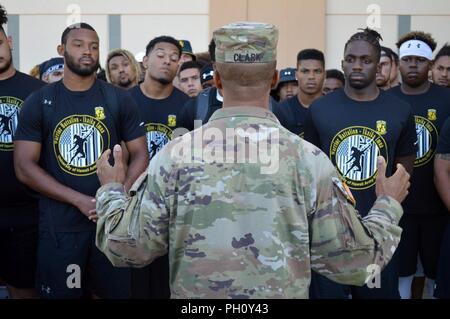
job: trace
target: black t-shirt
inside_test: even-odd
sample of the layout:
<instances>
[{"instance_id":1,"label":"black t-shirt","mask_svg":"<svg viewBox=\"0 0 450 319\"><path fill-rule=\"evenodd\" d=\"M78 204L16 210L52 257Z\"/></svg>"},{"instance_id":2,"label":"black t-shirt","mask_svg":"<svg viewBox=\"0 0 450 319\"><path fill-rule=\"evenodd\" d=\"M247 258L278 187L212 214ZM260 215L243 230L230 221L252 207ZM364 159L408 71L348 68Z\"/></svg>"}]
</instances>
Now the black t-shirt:
<instances>
[{"instance_id":1,"label":"black t-shirt","mask_svg":"<svg viewBox=\"0 0 450 319\"><path fill-rule=\"evenodd\" d=\"M81 92L74 92L67 89L61 81L53 84L56 95L49 100L43 98L42 89L31 95L25 102L20 115L19 125L16 133L15 140L23 140L42 143L40 166L59 182L79 192L89 196L94 196L100 185L96 172L96 161L106 149L110 149L122 140L128 142L144 135L137 107L130 95L122 89L115 88L119 107L115 110L106 104L106 99L101 91L99 79L94 84L89 90ZM39 202L41 229L53 229L57 231L81 231L95 229L95 224L89 221L76 207L44 197Z\"/></svg>"},{"instance_id":2,"label":"black t-shirt","mask_svg":"<svg viewBox=\"0 0 450 319\"><path fill-rule=\"evenodd\" d=\"M439 140L436 151L437 154L450 154L450 116L445 122L441 130Z\"/></svg>"},{"instance_id":3,"label":"black t-shirt","mask_svg":"<svg viewBox=\"0 0 450 319\"><path fill-rule=\"evenodd\" d=\"M293 133L303 138L304 134L305 121L307 116L308 108L304 107L299 101L297 96L294 96L274 106L273 112L277 117L281 125Z\"/></svg>"},{"instance_id":4,"label":"black t-shirt","mask_svg":"<svg viewBox=\"0 0 450 319\"><path fill-rule=\"evenodd\" d=\"M173 132L176 128L180 127L178 115L182 107L187 101L189 97L181 91L174 87L173 91L170 96L164 99L153 99L144 95L139 85L128 90L138 106L142 119L144 122L147 138L148 148L151 160L155 156L157 152L163 148L173 137Z\"/></svg>"},{"instance_id":5,"label":"black t-shirt","mask_svg":"<svg viewBox=\"0 0 450 319\"><path fill-rule=\"evenodd\" d=\"M199 97L195 97L188 100L185 104L180 111L179 116L179 126L185 128L190 131L194 130L194 121L196 117L196 105L198 102ZM223 102L217 99L217 88L214 87L210 89L208 99L208 109L204 120L202 124L206 124L209 120L213 113L219 109L222 108Z\"/></svg>"},{"instance_id":6,"label":"black t-shirt","mask_svg":"<svg viewBox=\"0 0 450 319\"><path fill-rule=\"evenodd\" d=\"M433 162L440 130L446 120L450 115L450 91L446 88L431 84L430 89L426 93L418 95L407 95L402 92L400 86L394 88L389 91L402 99L410 103L415 118L417 135L417 151L413 176L412 175L409 194L404 203L404 207L405 213L412 214L446 214L447 211L438 194L434 184L434 166Z\"/></svg>"},{"instance_id":7,"label":"black t-shirt","mask_svg":"<svg viewBox=\"0 0 450 319\"><path fill-rule=\"evenodd\" d=\"M410 156L414 154L416 137L412 112L409 105L391 94L381 91L379 96L373 101L361 102L350 99L343 90L339 90L316 101L309 109L305 130L305 139L317 146L328 155L341 176L351 190L356 200L356 207L364 217L373 205L376 199L375 188L377 173L377 156L382 155L387 161L387 176L392 175L394 162L396 157Z\"/></svg>"},{"instance_id":8,"label":"black t-shirt","mask_svg":"<svg viewBox=\"0 0 450 319\"><path fill-rule=\"evenodd\" d=\"M13 158L13 152L14 148L13 139L18 124L19 114L23 105L23 101L34 91L46 84L17 70L15 75L5 80L0 80L0 182L0 227L5 226L13 226L29 224L36 224L38 219L37 206L37 200L29 195L25 187L17 179L14 171Z\"/></svg>"}]
</instances>

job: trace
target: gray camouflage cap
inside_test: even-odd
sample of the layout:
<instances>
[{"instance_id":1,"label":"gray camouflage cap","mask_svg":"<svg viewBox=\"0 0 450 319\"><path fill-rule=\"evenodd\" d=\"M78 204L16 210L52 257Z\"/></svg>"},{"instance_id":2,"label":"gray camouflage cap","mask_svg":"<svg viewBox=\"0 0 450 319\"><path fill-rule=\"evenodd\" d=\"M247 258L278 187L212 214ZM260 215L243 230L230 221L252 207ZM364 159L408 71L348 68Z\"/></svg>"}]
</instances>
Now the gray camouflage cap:
<instances>
[{"instance_id":1,"label":"gray camouflage cap","mask_svg":"<svg viewBox=\"0 0 450 319\"><path fill-rule=\"evenodd\" d=\"M229 63L266 63L276 61L276 51L278 39L278 30L274 25L262 23L246 22L228 24L215 31L213 36L216 46L216 62Z\"/></svg>"}]
</instances>

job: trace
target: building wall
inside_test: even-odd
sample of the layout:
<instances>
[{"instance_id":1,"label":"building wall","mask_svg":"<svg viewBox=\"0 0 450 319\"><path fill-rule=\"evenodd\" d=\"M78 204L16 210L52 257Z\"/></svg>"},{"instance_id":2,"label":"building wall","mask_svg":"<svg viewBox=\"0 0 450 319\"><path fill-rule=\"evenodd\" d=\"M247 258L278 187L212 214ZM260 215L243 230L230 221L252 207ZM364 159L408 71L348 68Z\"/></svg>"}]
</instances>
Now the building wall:
<instances>
[{"instance_id":1,"label":"building wall","mask_svg":"<svg viewBox=\"0 0 450 319\"><path fill-rule=\"evenodd\" d=\"M206 51L209 41L209 0L195 0L191 1L179 0L164 1L148 0L132 0L127 2L115 0L4 0L0 3L6 8L9 15L19 15L19 42L15 49L19 52L19 58L15 60L21 71L27 72L35 65L51 57L57 56L56 48L60 41L60 36L65 27L77 21L77 12L80 12L80 20L89 23L98 31L100 39L100 59L103 67L108 50L115 48L110 43L110 15L120 15L120 45L135 54L145 51L146 44L154 37L158 35L169 35L179 38L190 40L194 51Z\"/></svg>"},{"instance_id":2,"label":"building wall","mask_svg":"<svg viewBox=\"0 0 450 319\"><path fill-rule=\"evenodd\" d=\"M146 45L151 38L163 34L190 40L195 52L206 51L214 29L230 22L246 20L260 21L276 24L280 29L279 54L279 68L295 65L295 56L300 49L307 47L325 48L325 0L231 0L227 1L215 0L194 0L190 1L180 0L163 1L149 0L133 0L126 3L116 0L44 0L5 0L1 2L10 14L19 15L20 24L19 53L16 63L22 71L27 72L36 64L56 55L56 47L59 43L61 33L67 25L75 22L74 18L77 10L81 13L81 20L88 22L98 31L101 42L101 59L102 65L109 49L113 49L109 42L109 15L120 15L120 45L135 54L144 52ZM79 7L70 6L75 2Z\"/></svg>"},{"instance_id":3,"label":"building wall","mask_svg":"<svg viewBox=\"0 0 450 319\"><path fill-rule=\"evenodd\" d=\"M108 50L116 47L118 43L135 54L143 53L149 40L158 35L164 34L190 40L195 52L206 51L214 29L230 22L248 20L273 23L280 29L278 49L278 67L295 66L298 50L313 47L326 51L327 68L339 68L345 42L358 28L367 26L368 17L373 18L373 4L380 10L379 29L384 39L383 45L393 47L399 36L399 30L421 29L432 33L439 43L439 47L449 40L448 29L450 22L450 0L257 0L173 0L169 1L151 0L133 0L126 2L114 0L4 0L2 2L10 15L17 15L19 32L15 45L16 64L20 70L27 72L36 64L56 55L56 47L60 41L60 35L66 26L76 21L78 9L80 14L80 19L93 25L98 31L101 42L101 62L103 66ZM120 30L120 34L110 34L111 21L119 22L115 29ZM116 15L117 19L111 19L112 15ZM369 19L370 24L377 20Z\"/></svg>"},{"instance_id":4,"label":"building wall","mask_svg":"<svg viewBox=\"0 0 450 319\"><path fill-rule=\"evenodd\" d=\"M52 57L58 56L57 47L60 42L62 32L66 25L66 17L63 15L52 15L46 14L44 15L21 15L20 18L20 69L27 73L35 65ZM108 25L107 16L103 15L87 15L83 17L83 21L92 25L96 30L100 39L100 52L101 62L106 57L108 50Z\"/></svg>"},{"instance_id":5,"label":"building wall","mask_svg":"<svg viewBox=\"0 0 450 319\"><path fill-rule=\"evenodd\" d=\"M313 47L325 50L325 16L326 0L229 0L225 1L221 0L210 0L210 37L213 30L223 25L231 22L244 20L271 23L279 27L278 59L278 68L284 68L290 66L296 67L296 55L302 49Z\"/></svg>"},{"instance_id":6,"label":"building wall","mask_svg":"<svg viewBox=\"0 0 450 319\"><path fill-rule=\"evenodd\" d=\"M326 13L326 52L327 68L340 68L345 43L353 33L357 32L358 28L366 27L368 24L380 32L384 39L382 44L396 50L395 44L401 34L409 30L421 30L431 33L438 42L438 49L446 42L450 42L450 37L448 33L450 22L450 1L444 0L333 0L327 0ZM378 9L380 14L379 22L381 23L377 26L377 21L373 19Z\"/></svg>"}]
</instances>

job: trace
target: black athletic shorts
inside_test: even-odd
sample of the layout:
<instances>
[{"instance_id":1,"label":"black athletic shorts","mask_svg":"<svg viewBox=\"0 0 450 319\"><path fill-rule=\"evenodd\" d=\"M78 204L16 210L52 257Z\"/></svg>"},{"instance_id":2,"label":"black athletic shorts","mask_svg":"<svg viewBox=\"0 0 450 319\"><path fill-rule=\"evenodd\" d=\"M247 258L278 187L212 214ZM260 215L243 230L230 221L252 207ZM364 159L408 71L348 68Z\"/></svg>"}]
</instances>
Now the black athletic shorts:
<instances>
[{"instance_id":1,"label":"black athletic shorts","mask_svg":"<svg viewBox=\"0 0 450 319\"><path fill-rule=\"evenodd\" d=\"M400 221L400 226L403 230L402 237L399 245L400 267L400 277L407 277L415 274L417 269L417 256L419 256L424 269L424 273L427 278L436 279L437 268L440 252L441 244L448 218L446 215L417 215L405 214Z\"/></svg>"},{"instance_id":2,"label":"black athletic shorts","mask_svg":"<svg viewBox=\"0 0 450 319\"><path fill-rule=\"evenodd\" d=\"M0 228L0 276L7 284L17 288L26 289L35 288L36 263L36 259L38 235L38 225L31 225L28 226Z\"/></svg>"},{"instance_id":3,"label":"black athletic shorts","mask_svg":"<svg viewBox=\"0 0 450 319\"><path fill-rule=\"evenodd\" d=\"M90 231L69 233L55 232L57 233L39 232L38 251L37 282L37 287L41 298L52 299L65 299L88 298L93 294L101 298L112 299L125 299L131 297L131 268L115 268L106 257L95 245L95 231Z\"/></svg>"}]
</instances>

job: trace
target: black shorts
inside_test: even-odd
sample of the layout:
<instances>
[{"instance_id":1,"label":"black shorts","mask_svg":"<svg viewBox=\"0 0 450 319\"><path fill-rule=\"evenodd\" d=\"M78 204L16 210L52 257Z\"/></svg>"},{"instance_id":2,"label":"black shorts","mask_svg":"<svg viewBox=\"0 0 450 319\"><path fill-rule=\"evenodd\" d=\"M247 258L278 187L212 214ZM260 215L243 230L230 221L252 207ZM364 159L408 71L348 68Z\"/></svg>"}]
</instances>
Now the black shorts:
<instances>
[{"instance_id":1,"label":"black shorts","mask_svg":"<svg viewBox=\"0 0 450 319\"><path fill-rule=\"evenodd\" d=\"M168 254L165 255L157 258L149 265L143 268L136 269L132 269L132 299L170 299L169 274L169 267Z\"/></svg>"},{"instance_id":2,"label":"black shorts","mask_svg":"<svg viewBox=\"0 0 450 319\"><path fill-rule=\"evenodd\" d=\"M402 237L399 245L400 265L400 277L407 277L415 274L417 270L417 261L418 255L423 266L425 277L432 279L436 279L438 261L440 253L441 244L446 225L449 217L445 215L413 215L405 214L400 221L400 225L403 229Z\"/></svg>"},{"instance_id":3,"label":"black shorts","mask_svg":"<svg viewBox=\"0 0 450 319\"><path fill-rule=\"evenodd\" d=\"M95 245L95 232L90 230L85 232L61 233L39 232L38 254L37 287L41 298L52 299L71 299L89 297L92 293L101 298L112 299L123 299L131 297L131 268L115 268L106 257Z\"/></svg>"},{"instance_id":4,"label":"black shorts","mask_svg":"<svg viewBox=\"0 0 450 319\"><path fill-rule=\"evenodd\" d=\"M36 225L2 228L0 230L0 276L7 284L20 289L29 289L35 287L36 265L37 244L38 236L38 226Z\"/></svg>"},{"instance_id":5,"label":"black shorts","mask_svg":"<svg viewBox=\"0 0 450 319\"><path fill-rule=\"evenodd\" d=\"M441 299L450 299L450 223L448 223L442 242L441 247L441 252L439 260L437 276L436 280L436 284L435 297Z\"/></svg>"},{"instance_id":6,"label":"black shorts","mask_svg":"<svg viewBox=\"0 0 450 319\"><path fill-rule=\"evenodd\" d=\"M353 299L359 299L363 300L368 299L400 299L400 295L398 289L398 253L396 252L393 257L382 271L379 282L379 287L370 288L366 285L360 287L356 286L342 285L332 281L324 276L320 275L313 271L312 272L310 291L310 299L349 299L350 294Z\"/></svg>"}]
</instances>

